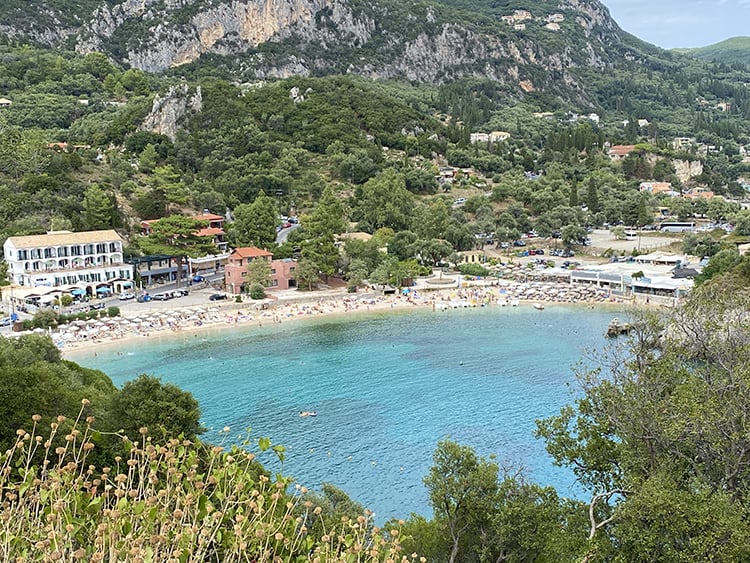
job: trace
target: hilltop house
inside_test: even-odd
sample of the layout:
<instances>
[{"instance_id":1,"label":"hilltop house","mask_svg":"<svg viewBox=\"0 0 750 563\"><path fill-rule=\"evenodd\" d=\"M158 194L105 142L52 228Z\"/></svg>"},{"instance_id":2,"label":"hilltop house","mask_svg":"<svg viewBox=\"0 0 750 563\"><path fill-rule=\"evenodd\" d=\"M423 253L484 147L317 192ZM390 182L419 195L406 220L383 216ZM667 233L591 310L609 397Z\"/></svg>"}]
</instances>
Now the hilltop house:
<instances>
[{"instance_id":1,"label":"hilltop house","mask_svg":"<svg viewBox=\"0 0 750 563\"><path fill-rule=\"evenodd\" d=\"M488 133L470 133L470 143L492 142L490 143L501 142L506 140L511 137L510 133L503 131L495 131Z\"/></svg>"},{"instance_id":2,"label":"hilltop house","mask_svg":"<svg viewBox=\"0 0 750 563\"><path fill-rule=\"evenodd\" d=\"M609 158L614 161L623 159L629 154L635 150L635 145L614 145L609 148L608 153Z\"/></svg>"},{"instance_id":3,"label":"hilltop house","mask_svg":"<svg viewBox=\"0 0 750 563\"><path fill-rule=\"evenodd\" d=\"M700 199L698 198L707 199L711 199L715 196L714 192L706 188L702 188L698 187L689 190L683 193L683 198L694 199Z\"/></svg>"},{"instance_id":4,"label":"hilltop house","mask_svg":"<svg viewBox=\"0 0 750 563\"><path fill-rule=\"evenodd\" d=\"M648 192L652 194L666 193L666 194L675 196L680 194L672 190L672 184L669 182L662 182L651 181L647 182L641 182L639 188L641 192Z\"/></svg>"}]
</instances>

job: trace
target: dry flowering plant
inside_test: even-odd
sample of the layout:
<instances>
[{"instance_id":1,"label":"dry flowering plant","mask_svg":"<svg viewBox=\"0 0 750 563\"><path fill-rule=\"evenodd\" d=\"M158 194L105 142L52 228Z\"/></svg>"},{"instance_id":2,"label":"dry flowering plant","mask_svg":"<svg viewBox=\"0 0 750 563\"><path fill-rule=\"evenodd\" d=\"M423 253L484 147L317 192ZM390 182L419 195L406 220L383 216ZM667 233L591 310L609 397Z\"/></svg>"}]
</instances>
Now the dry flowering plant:
<instances>
[{"instance_id":1,"label":"dry flowering plant","mask_svg":"<svg viewBox=\"0 0 750 563\"><path fill-rule=\"evenodd\" d=\"M356 519L345 518L320 534L311 534L308 525L322 510L306 499L306 489L281 476L269 476L249 450L174 438L157 444L143 427L135 442L124 437L126 455L115 458L110 466L98 467L86 461L94 447L93 418L84 416L89 403L85 399L76 420L60 417L47 429L40 427L40 418L34 415L30 430L18 430L14 445L0 457L0 486L3 493L0 512L0 559L4 561L96 561L180 563L214 561L230 562L335 561L368 562L396 562L419 561L416 554L402 555L397 529L385 531L373 526L369 512Z\"/></svg>"}]
</instances>

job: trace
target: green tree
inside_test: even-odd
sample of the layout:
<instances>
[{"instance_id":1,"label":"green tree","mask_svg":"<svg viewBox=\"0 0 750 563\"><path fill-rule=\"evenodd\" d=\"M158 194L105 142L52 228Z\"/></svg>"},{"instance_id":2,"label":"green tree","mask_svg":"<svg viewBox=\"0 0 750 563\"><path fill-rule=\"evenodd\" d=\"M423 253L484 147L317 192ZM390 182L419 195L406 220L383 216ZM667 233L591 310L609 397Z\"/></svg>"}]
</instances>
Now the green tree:
<instances>
[{"instance_id":1,"label":"green tree","mask_svg":"<svg viewBox=\"0 0 750 563\"><path fill-rule=\"evenodd\" d=\"M404 230L410 225L413 208L413 196L406 188L403 176L393 169L387 169L366 182L356 194L356 204L357 214L364 229L371 232L383 227L389 227L396 231Z\"/></svg>"},{"instance_id":2,"label":"green tree","mask_svg":"<svg viewBox=\"0 0 750 563\"><path fill-rule=\"evenodd\" d=\"M234 243L238 246L254 246L264 249L270 249L275 246L276 234L277 216L273 199L267 196L261 191L252 204L240 204L234 210L234 221L231 225L231 232Z\"/></svg>"},{"instance_id":3,"label":"green tree","mask_svg":"<svg viewBox=\"0 0 750 563\"><path fill-rule=\"evenodd\" d=\"M320 268L313 260L303 256L303 258L298 262L296 270L296 276L298 287L305 288L309 291L316 287L320 280Z\"/></svg>"},{"instance_id":4,"label":"green tree","mask_svg":"<svg viewBox=\"0 0 750 563\"><path fill-rule=\"evenodd\" d=\"M353 259L350 264L347 272L348 288L349 292L356 292L357 288L362 285L367 278L370 271L365 261L361 259Z\"/></svg>"},{"instance_id":5,"label":"green tree","mask_svg":"<svg viewBox=\"0 0 750 563\"><path fill-rule=\"evenodd\" d=\"M343 206L333 193L333 189L329 186L324 189L321 199L316 206L311 215L304 220L304 229L307 239L303 245L303 257L309 258L318 266L320 273L326 276L334 275L341 257L339 250L335 244L335 236L345 231L345 224Z\"/></svg>"},{"instance_id":6,"label":"green tree","mask_svg":"<svg viewBox=\"0 0 750 563\"><path fill-rule=\"evenodd\" d=\"M305 218L304 225L305 232L309 237L316 238L328 238L332 239L335 235L345 232L346 228L346 222L344 208L341 202L335 195L331 186L326 186L320 199L310 215Z\"/></svg>"},{"instance_id":7,"label":"green tree","mask_svg":"<svg viewBox=\"0 0 750 563\"><path fill-rule=\"evenodd\" d=\"M688 233L683 240L682 246L683 250L686 254L702 257L711 257L721 250L721 243L713 238L710 233Z\"/></svg>"},{"instance_id":8,"label":"green tree","mask_svg":"<svg viewBox=\"0 0 750 563\"><path fill-rule=\"evenodd\" d=\"M718 251L710 258L709 262L695 279L696 285L700 285L714 278L730 272L744 260L739 254L736 248L731 248Z\"/></svg>"},{"instance_id":9,"label":"green tree","mask_svg":"<svg viewBox=\"0 0 750 563\"><path fill-rule=\"evenodd\" d=\"M190 257L195 258L218 253L211 236L201 236L197 234L200 229L206 226L206 222L178 215L174 215L157 220L151 223L152 232L147 236L139 239L138 243L141 249L148 254L164 254L176 257L178 265L176 282L179 287L182 276L182 266L185 258Z\"/></svg>"},{"instance_id":10,"label":"green tree","mask_svg":"<svg viewBox=\"0 0 750 563\"><path fill-rule=\"evenodd\" d=\"M750 406L750 357L745 343L750 335L750 329L744 319L750 299L750 291L730 274L701 285L683 307L667 311L643 311L633 319L630 345L624 350L610 350L601 367L579 374L585 395L572 407L564 407L559 416L539 422L539 433L547 442L547 449L559 464L572 467L580 482L591 492L589 535L589 555L598 550L601 559L692 561L713 559L712 552L721 560L745 560L748 556L747 527L736 524L746 517L746 500L750 492L750 469L745 461L750 449L750 425L745 414Z\"/></svg>"},{"instance_id":11,"label":"green tree","mask_svg":"<svg viewBox=\"0 0 750 563\"><path fill-rule=\"evenodd\" d=\"M457 560L462 544L469 538L476 537L477 531L487 525L487 521L493 513L498 494L498 466L494 463L478 457L469 446L462 446L448 439L439 442L433 456L433 465L424 479L436 519L443 526L450 540L450 555L448 561L452 563Z\"/></svg>"},{"instance_id":12,"label":"green tree","mask_svg":"<svg viewBox=\"0 0 750 563\"><path fill-rule=\"evenodd\" d=\"M24 335L14 339L0 338L0 447L4 452L16 439L16 431L20 428L28 429L34 415L41 415L40 425L47 426L59 416L75 418L79 411L84 398L92 403L92 413L102 420L106 415L106 401L116 390L110 379L99 371L83 368L71 362L63 361L58 348L48 336Z\"/></svg>"},{"instance_id":13,"label":"green tree","mask_svg":"<svg viewBox=\"0 0 750 563\"><path fill-rule=\"evenodd\" d=\"M184 437L190 441L206 431L200 423L201 410L198 403L190 393L182 390L173 384L163 383L157 378L143 374L136 379L128 382L113 396L109 406L112 430L121 430L132 440L136 440L139 436L140 429L146 427L152 435L160 434L167 438Z\"/></svg>"},{"instance_id":14,"label":"green tree","mask_svg":"<svg viewBox=\"0 0 750 563\"><path fill-rule=\"evenodd\" d=\"M189 192L182 180L180 172L176 168L171 165L155 167L153 174L149 177L154 190L162 190L166 201L168 212L170 203L176 206L181 206L186 204L189 198Z\"/></svg>"},{"instance_id":15,"label":"green tree","mask_svg":"<svg viewBox=\"0 0 750 563\"><path fill-rule=\"evenodd\" d=\"M88 230L100 230L114 228L116 216L117 211L116 200L113 193L109 193L97 184L93 184L87 188L84 195L83 202L83 219Z\"/></svg>"},{"instance_id":16,"label":"green tree","mask_svg":"<svg viewBox=\"0 0 750 563\"><path fill-rule=\"evenodd\" d=\"M574 225L567 225L562 228L561 235L563 245L567 248L582 244L587 234L586 229L580 226Z\"/></svg>"},{"instance_id":17,"label":"green tree","mask_svg":"<svg viewBox=\"0 0 750 563\"><path fill-rule=\"evenodd\" d=\"M600 210L600 204L599 200L598 189L594 178L590 178L587 185L586 202L589 211L594 214L598 213Z\"/></svg>"},{"instance_id":18,"label":"green tree","mask_svg":"<svg viewBox=\"0 0 750 563\"><path fill-rule=\"evenodd\" d=\"M268 287L270 280L272 267L271 266L270 261L262 258L255 258L248 263L247 270L247 275L246 282L248 286L259 285L263 288Z\"/></svg>"},{"instance_id":19,"label":"green tree","mask_svg":"<svg viewBox=\"0 0 750 563\"><path fill-rule=\"evenodd\" d=\"M159 161L159 156L153 144L149 143L145 145L145 146L139 156L139 168L142 172L149 173L153 172Z\"/></svg>"}]
</instances>

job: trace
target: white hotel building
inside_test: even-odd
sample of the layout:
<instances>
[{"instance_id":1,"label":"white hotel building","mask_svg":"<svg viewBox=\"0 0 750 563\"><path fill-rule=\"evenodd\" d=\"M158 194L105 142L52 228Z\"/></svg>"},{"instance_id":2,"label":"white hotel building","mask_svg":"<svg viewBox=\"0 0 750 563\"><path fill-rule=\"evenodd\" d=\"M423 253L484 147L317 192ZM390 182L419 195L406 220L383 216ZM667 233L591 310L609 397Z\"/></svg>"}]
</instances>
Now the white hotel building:
<instances>
[{"instance_id":1,"label":"white hotel building","mask_svg":"<svg viewBox=\"0 0 750 563\"><path fill-rule=\"evenodd\" d=\"M9 237L4 244L4 258L8 265L8 277L12 284L29 288L45 287L56 288L82 295L84 290L89 296L110 293L117 293L133 287L133 266L123 261L123 239L113 230L83 232L56 231L41 235L19 236Z\"/></svg>"}]
</instances>

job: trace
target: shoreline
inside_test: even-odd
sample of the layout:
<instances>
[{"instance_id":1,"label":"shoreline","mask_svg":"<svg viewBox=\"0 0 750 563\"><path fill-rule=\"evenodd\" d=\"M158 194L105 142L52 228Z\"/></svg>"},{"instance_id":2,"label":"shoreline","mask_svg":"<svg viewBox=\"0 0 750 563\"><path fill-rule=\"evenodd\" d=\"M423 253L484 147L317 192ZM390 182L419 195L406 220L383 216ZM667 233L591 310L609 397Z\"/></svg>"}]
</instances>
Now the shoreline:
<instances>
[{"instance_id":1,"label":"shoreline","mask_svg":"<svg viewBox=\"0 0 750 563\"><path fill-rule=\"evenodd\" d=\"M621 307L627 303L624 299L610 296L604 289L588 286L576 287L548 282L518 282L502 281L497 283L436 289L409 288L407 293L391 295L377 295L366 293L329 292L325 294L299 294L290 298L249 301L182 307L134 315L99 319L94 321L71 323L50 334L60 349L64 359L73 359L97 349L107 349L143 338L177 338L236 327L265 326L305 320L374 313L432 309L437 312L456 308L534 306L539 310L549 305L586 306L590 308Z\"/></svg>"}]
</instances>

